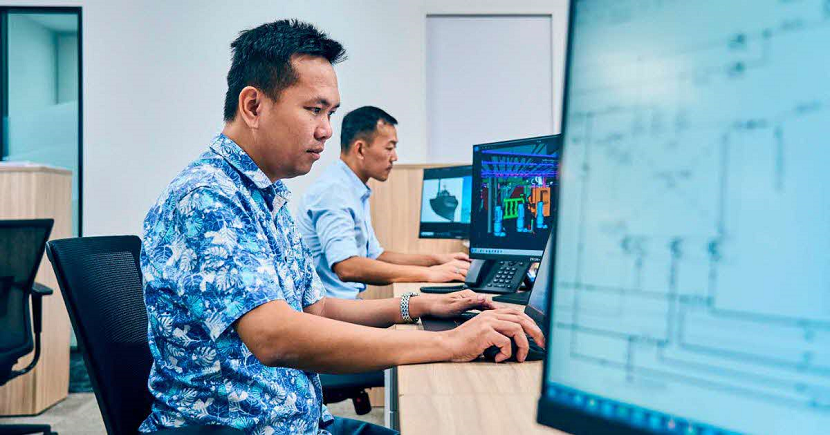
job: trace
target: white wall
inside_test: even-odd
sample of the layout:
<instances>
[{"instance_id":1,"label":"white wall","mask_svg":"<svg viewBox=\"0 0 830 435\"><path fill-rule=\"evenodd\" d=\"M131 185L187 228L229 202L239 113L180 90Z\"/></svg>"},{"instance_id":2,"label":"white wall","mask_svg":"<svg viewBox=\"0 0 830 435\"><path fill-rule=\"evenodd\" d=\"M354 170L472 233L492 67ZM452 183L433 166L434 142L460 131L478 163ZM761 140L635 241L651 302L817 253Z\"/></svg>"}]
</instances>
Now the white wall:
<instances>
[{"instance_id":1,"label":"white wall","mask_svg":"<svg viewBox=\"0 0 830 435\"><path fill-rule=\"evenodd\" d=\"M469 1L460 0L362 1L325 0L316 2L255 0L243 2L184 0L173 2L159 0L131 2L121 0L49 1L29 1L21 5L83 6L84 178L84 235L125 233L140 234L144 215L162 189L191 160L204 150L212 136L221 129L226 75L230 59L229 44L240 31L276 19L294 17L314 23L345 46L350 59L336 67L343 105L335 120L335 136L328 142L326 152L309 175L288 181L297 198L326 165L334 161L339 153L339 123L345 112L368 103L387 109L398 121L400 163L427 162L425 91L425 18L427 14L554 13L554 33L557 17L564 21L567 9L565 0Z\"/></svg>"},{"instance_id":2,"label":"white wall","mask_svg":"<svg viewBox=\"0 0 830 435\"><path fill-rule=\"evenodd\" d=\"M472 145L517 138L548 135L553 133L552 52L552 17L545 15L504 16L432 15L427 18L427 142L430 161L445 162L472 163Z\"/></svg>"}]
</instances>

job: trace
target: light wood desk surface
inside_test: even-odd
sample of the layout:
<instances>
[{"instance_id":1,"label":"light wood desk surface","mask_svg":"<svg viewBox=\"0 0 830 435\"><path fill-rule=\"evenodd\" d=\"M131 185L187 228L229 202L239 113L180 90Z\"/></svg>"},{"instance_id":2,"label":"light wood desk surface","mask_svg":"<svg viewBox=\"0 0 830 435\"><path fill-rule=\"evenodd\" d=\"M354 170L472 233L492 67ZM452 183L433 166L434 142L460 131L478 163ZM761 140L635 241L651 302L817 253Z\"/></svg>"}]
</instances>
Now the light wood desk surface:
<instances>
[{"instance_id":1,"label":"light wood desk surface","mask_svg":"<svg viewBox=\"0 0 830 435\"><path fill-rule=\"evenodd\" d=\"M424 434L436 435L451 434L565 434L536 423L536 403L541 392L542 361L520 363L438 363L400 366L396 368L397 386L397 410L400 431L403 435ZM423 283L393 284L393 296L399 296L409 291L418 292ZM422 325L396 325L395 329L420 329Z\"/></svg>"}]
</instances>

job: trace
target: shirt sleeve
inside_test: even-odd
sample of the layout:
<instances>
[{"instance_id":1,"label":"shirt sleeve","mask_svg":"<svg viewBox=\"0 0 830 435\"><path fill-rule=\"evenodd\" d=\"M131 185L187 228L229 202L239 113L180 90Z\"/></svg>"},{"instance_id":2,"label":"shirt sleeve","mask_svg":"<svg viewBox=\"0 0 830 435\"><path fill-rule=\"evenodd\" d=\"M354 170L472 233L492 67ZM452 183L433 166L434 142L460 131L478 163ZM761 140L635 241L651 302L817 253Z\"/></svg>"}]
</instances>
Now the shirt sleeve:
<instances>
[{"instance_id":1,"label":"shirt sleeve","mask_svg":"<svg viewBox=\"0 0 830 435\"><path fill-rule=\"evenodd\" d=\"M334 264L359 255L356 243L356 235L354 231L355 223L353 213L347 208L340 206L329 208L309 208L308 212L314 229L319 239L320 245L328 263L328 267L332 268Z\"/></svg>"},{"instance_id":2,"label":"shirt sleeve","mask_svg":"<svg viewBox=\"0 0 830 435\"><path fill-rule=\"evenodd\" d=\"M368 224L369 234L367 235L368 239L368 243L367 256L372 259L376 259L382 254L384 250L380 244L377 238L373 227L370 220L369 220ZM368 214L366 219L370 219Z\"/></svg>"},{"instance_id":3,"label":"shirt sleeve","mask_svg":"<svg viewBox=\"0 0 830 435\"><path fill-rule=\"evenodd\" d=\"M274 300L285 299L277 274L272 250L268 247L267 238L252 216L239 203L226 194L210 188L199 188L185 195L177 204L176 224L171 232L170 257L165 267L177 285L177 289L186 307L195 318L203 323L214 341L237 320L251 310L263 304Z\"/></svg>"},{"instance_id":4,"label":"shirt sleeve","mask_svg":"<svg viewBox=\"0 0 830 435\"><path fill-rule=\"evenodd\" d=\"M316 271L312 266L311 271L311 284L308 290L304 293L302 302L304 307L307 307L323 299L326 295L326 291Z\"/></svg>"},{"instance_id":5,"label":"shirt sleeve","mask_svg":"<svg viewBox=\"0 0 830 435\"><path fill-rule=\"evenodd\" d=\"M314 304L325 297L326 291L324 286L314 266L312 254L305 244L300 239L300 245L304 264L303 269L304 281L308 284L302 296L302 304L304 308Z\"/></svg>"}]
</instances>

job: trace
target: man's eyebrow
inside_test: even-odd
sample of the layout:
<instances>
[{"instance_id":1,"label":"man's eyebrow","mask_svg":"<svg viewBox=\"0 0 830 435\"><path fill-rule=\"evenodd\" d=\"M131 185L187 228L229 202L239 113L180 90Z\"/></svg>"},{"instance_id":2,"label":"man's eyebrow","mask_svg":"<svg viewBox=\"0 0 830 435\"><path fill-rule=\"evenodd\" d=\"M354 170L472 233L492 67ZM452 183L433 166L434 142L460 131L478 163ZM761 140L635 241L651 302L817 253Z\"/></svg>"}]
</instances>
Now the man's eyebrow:
<instances>
[{"instance_id":1,"label":"man's eyebrow","mask_svg":"<svg viewBox=\"0 0 830 435\"><path fill-rule=\"evenodd\" d=\"M325 106L332 106L331 102L324 98L318 98L316 101L316 102ZM336 109L340 107L340 103L336 104L338 105L333 106L334 109Z\"/></svg>"}]
</instances>

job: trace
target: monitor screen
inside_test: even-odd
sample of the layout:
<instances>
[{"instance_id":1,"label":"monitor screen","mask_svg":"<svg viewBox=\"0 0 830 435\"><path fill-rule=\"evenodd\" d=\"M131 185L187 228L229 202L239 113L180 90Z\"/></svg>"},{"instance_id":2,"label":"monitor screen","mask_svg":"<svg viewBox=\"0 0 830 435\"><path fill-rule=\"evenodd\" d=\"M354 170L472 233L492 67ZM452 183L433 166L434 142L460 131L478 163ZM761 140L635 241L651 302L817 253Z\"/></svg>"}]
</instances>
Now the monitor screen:
<instances>
[{"instance_id":1,"label":"monitor screen","mask_svg":"<svg viewBox=\"0 0 830 435\"><path fill-rule=\"evenodd\" d=\"M538 267L529 299L525 309L525 313L536 321L542 329L547 326L545 325L547 309L547 299L551 288L551 284L549 278L550 268L553 263L552 258L555 252L553 238L554 234L552 231L548 238L541 261Z\"/></svg>"},{"instance_id":2,"label":"monitor screen","mask_svg":"<svg viewBox=\"0 0 830 435\"><path fill-rule=\"evenodd\" d=\"M484 259L510 259L539 261L555 219L556 203L555 190L560 152L560 136L546 136L487 144L473 145L473 176L472 215L470 233L470 257Z\"/></svg>"},{"instance_id":3,"label":"monitor screen","mask_svg":"<svg viewBox=\"0 0 830 435\"><path fill-rule=\"evenodd\" d=\"M470 214L472 190L472 178L470 165L436 168L424 168L422 186L419 237L424 238L447 239L467 239L469 232Z\"/></svg>"},{"instance_id":4,"label":"monitor screen","mask_svg":"<svg viewBox=\"0 0 830 435\"><path fill-rule=\"evenodd\" d=\"M830 429L830 175L830 54L830 8L827 1L746 0L742 1L659 1L579 0L572 3L563 128L563 151L548 354L538 420L570 432L715 434L720 433L773 433L826 434Z\"/></svg>"}]
</instances>

